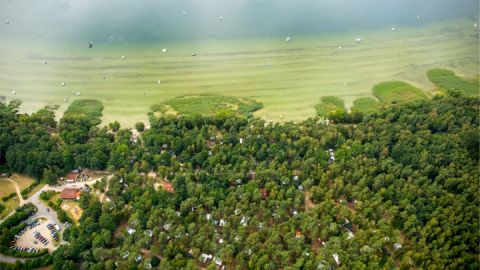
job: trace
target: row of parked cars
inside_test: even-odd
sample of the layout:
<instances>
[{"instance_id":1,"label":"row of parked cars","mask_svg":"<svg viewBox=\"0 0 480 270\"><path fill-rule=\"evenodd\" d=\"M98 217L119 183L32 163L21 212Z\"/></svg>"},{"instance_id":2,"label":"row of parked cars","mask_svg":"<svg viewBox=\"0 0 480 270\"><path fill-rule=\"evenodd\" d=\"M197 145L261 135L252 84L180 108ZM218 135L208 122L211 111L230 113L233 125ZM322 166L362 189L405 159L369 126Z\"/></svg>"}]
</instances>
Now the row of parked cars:
<instances>
[{"instance_id":1,"label":"row of parked cars","mask_svg":"<svg viewBox=\"0 0 480 270\"><path fill-rule=\"evenodd\" d=\"M44 237L39 233L41 232L35 231L33 234L35 238L45 246L47 246L49 243L49 241Z\"/></svg>"},{"instance_id":2,"label":"row of parked cars","mask_svg":"<svg viewBox=\"0 0 480 270\"><path fill-rule=\"evenodd\" d=\"M26 232L27 228L24 228L24 229L15 235L14 238L15 240L19 238Z\"/></svg>"},{"instance_id":3,"label":"row of parked cars","mask_svg":"<svg viewBox=\"0 0 480 270\"><path fill-rule=\"evenodd\" d=\"M31 253L38 253L40 250L33 248L21 247L15 246L11 246L11 248L16 250L19 251Z\"/></svg>"},{"instance_id":4,"label":"row of parked cars","mask_svg":"<svg viewBox=\"0 0 480 270\"><path fill-rule=\"evenodd\" d=\"M28 222L27 225L28 228L31 229L41 224L41 222L37 220L33 220L35 221Z\"/></svg>"},{"instance_id":5,"label":"row of parked cars","mask_svg":"<svg viewBox=\"0 0 480 270\"><path fill-rule=\"evenodd\" d=\"M52 237L55 241L59 241L59 237L57 232L53 224L47 224L47 228L48 228Z\"/></svg>"}]
</instances>

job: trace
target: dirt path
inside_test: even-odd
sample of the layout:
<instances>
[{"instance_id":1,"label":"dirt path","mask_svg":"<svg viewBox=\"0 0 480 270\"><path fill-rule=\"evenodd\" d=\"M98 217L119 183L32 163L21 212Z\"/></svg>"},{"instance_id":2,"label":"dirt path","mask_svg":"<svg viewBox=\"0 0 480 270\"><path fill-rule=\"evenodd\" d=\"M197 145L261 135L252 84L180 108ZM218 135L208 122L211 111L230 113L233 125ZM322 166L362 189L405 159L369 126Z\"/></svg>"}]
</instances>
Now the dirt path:
<instances>
[{"instance_id":1,"label":"dirt path","mask_svg":"<svg viewBox=\"0 0 480 270\"><path fill-rule=\"evenodd\" d=\"M4 179L14 184L15 189L17 194L19 198L19 206L20 206L24 205L25 201L23 199L21 195L21 190L17 182L9 178L6 178Z\"/></svg>"}]
</instances>

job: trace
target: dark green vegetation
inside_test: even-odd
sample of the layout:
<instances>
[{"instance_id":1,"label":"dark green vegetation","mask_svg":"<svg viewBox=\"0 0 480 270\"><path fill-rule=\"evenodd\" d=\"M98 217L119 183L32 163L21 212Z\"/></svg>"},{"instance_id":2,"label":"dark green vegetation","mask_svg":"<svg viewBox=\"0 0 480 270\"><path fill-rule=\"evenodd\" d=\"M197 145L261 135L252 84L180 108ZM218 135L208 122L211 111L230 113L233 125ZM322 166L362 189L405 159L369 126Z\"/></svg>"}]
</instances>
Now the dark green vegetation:
<instances>
[{"instance_id":1,"label":"dark green vegetation","mask_svg":"<svg viewBox=\"0 0 480 270\"><path fill-rule=\"evenodd\" d=\"M364 113L371 113L376 111L380 108L380 104L379 103L376 99L369 97L363 97L355 100L353 104L352 111L358 111Z\"/></svg>"},{"instance_id":2,"label":"dark green vegetation","mask_svg":"<svg viewBox=\"0 0 480 270\"><path fill-rule=\"evenodd\" d=\"M72 102L72 103L64 113L64 117L68 118L69 117L74 117L83 116L90 120L95 125L100 124L102 115L103 107L102 103L98 100L94 99L79 99L81 100L76 100Z\"/></svg>"},{"instance_id":3,"label":"dark green vegetation","mask_svg":"<svg viewBox=\"0 0 480 270\"><path fill-rule=\"evenodd\" d=\"M434 69L428 71L427 75L431 82L444 91L449 90L459 90L463 91L467 95L478 96L480 93L480 87L478 79L467 80L463 78L456 76L454 72L450 70L444 69Z\"/></svg>"},{"instance_id":4,"label":"dark green vegetation","mask_svg":"<svg viewBox=\"0 0 480 270\"><path fill-rule=\"evenodd\" d=\"M345 111L345 107L344 102L343 100L337 97L331 96L325 96L321 98L321 103L317 104L315 107L316 110L318 115L323 116L327 116L331 113L338 111Z\"/></svg>"},{"instance_id":5,"label":"dark green vegetation","mask_svg":"<svg viewBox=\"0 0 480 270\"><path fill-rule=\"evenodd\" d=\"M196 269L201 266L214 270L213 262L204 265L199 262L200 253L207 253L220 258L229 269L316 269L320 265L342 269L479 269L478 223L479 209L478 179L479 153L479 99L463 97L456 91L445 96L394 105L381 109L364 119L344 113L342 117L353 119L357 124L322 125L317 118L298 123L266 124L263 120L236 115L226 118L219 114L204 116L199 115L151 117L151 128L144 131L140 142L132 142L130 130L121 129L115 132L110 129L93 126L89 121L73 122L68 130L60 125L60 137L54 138L44 131L56 125L37 121L38 115L19 115L14 107L0 104L2 136L10 140L0 140L0 155L8 165L18 166L10 149L16 149L16 144L25 145L26 152L41 152L46 147L39 142L53 142L45 161L34 166L45 173L54 168L61 170L77 167L108 168L116 175L109 181L107 195L112 201L100 203L93 193L83 193L80 203L83 213L78 226L65 230L64 237L70 244L59 248L53 255L54 269L116 269L131 269L144 268L147 262L158 263L154 256L161 257L160 269ZM174 193L154 189L154 181L144 175L152 170L173 183ZM38 159L25 159L21 169L30 167ZM330 165L327 149L334 149L335 161ZM337 267L333 258L335 252L342 263ZM136 232L128 235L125 228L134 228ZM134 262L137 255L142 255L142 262ZM74 140L79 129L82 140Z\"/></svg>"},{"instance_id":6,"label":"dark green vegetation","mask_svg":"<svg viewBox=\"0 0 480 270\"><path fill-rule=\"evenodd\" d=\"M242 114L249 114L257 110L261 109L263 105L250 98L241 98L230 96L201 95L203 96L185 96L172 99L162 104L152 106L152 110L155 112L165 113L169 110L165 105L169 106L173 111L173 113L184 115L198 114L203 115L210 115L223 110L233 111Z\"/></svg>"},{"instance_id":7,"label":"dark green vegetation","mask_svg":"<svg viewBox=\"0 0 480 270\"><path fill-rule=\"evenodd\" d=\"M428 97L423 91L407 83L399 81L392 81L390 82L385 82L378 84L373 87L373 95L379 99L383 103L387 104L408 102L410 101L424 99Z\"/></svg>"}]
</instances>

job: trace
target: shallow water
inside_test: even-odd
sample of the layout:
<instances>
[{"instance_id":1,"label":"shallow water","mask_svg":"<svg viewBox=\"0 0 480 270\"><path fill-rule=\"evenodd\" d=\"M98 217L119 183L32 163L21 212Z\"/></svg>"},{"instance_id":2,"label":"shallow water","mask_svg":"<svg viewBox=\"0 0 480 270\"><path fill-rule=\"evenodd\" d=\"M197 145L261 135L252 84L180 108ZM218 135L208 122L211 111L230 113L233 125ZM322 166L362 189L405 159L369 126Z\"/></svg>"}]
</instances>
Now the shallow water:
<instances>
[{"instance_id":1,"label":"shallow water","mask_svg":"<svg viewBox=\"0 0 480 270\"><path fill-rule=\"evenodd\" d=\"M349 106L358 96L370 96L372 86L378 82L395 79L408 81L428 91L434 89L424 75L429 68L444 67L453 69L461 75L478 76L478 31L472 27L478 15L478 2L469 0L451 1L410 0L404 1L383 0L355 1L362 3L353 4L346 0L315 1L311 0L290 1L284 0L246 0L232 1L222 0L200 1L196 0L142 1L141 5L134 1L46 0L40 3L24 0L0 1L0 19L11 21L0 25L0 95L23 100L22 110L29 112L36 110L47 104L61 104L60 114L69 104L63 102L65 97L80 98L73 94L81 91L81 97L95 97L105 102L105 121L117 119L129 126L139 119L144 119L151 105L181 95L209 93L255 97L266 106L257 115L273 121L300 120L315 115L313 107L323 95L341 96ZM354 41L359 36L364 40L360 45ZM94 42L93 48L87 48L90 41ZM287 36L292 38L290 44L285 41Z\"/></svg>"}]
</instances>

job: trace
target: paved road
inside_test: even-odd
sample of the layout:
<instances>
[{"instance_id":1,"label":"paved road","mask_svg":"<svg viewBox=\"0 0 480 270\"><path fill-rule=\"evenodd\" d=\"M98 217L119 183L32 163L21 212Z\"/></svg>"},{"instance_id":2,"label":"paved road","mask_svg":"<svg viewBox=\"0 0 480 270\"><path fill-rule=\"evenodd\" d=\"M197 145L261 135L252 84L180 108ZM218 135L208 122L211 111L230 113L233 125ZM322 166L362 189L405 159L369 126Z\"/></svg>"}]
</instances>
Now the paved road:
<instances>
[{"instance_id":1,"label":"paved road","mask_svg":"<svg viewBox=\"0 0 480 270\"><path fill-rule=\"evenodd\" d=\"M53 210L46 206L44 202L40 198L40 194L45 191L50 191L48 190L59 192L66 188L77 188L84 187L86 184L90 186L102 179L102 177L83 182L67 183L63 185L59 185L55 186L46 185L36 193L27 199L24 203L28 203L30 202L37 206L38 210L35 215L29 219L36 219L40 217L44 217L58 224L63 232L64 228L65 230L65 226L58 220L57 213ZM110 179L114 175L111 175L106 178Z\"/></svg>"},{"instance_id":2,"label":"paved road","mask_svg":"<svg viewBox=\"0 0 480 270\"><path fill-rule=\"evenodd\" d=\"M53 210L48 211L49 207L46 206L40 198L40 195L42 192L52 190L52 191L61 192L65 188L78 188L82 187L86 184L90 186L99 181L104 177L100 177L95 179L83 182L67 183L63 185L59 185L55 186L46 185L36 193L24 201L21 196L20 189L17 183L10 179L6 179L14 183L17 192L20 199L20 206L28 203L32 203L37 206L38 210L33 216L27 220L34 220L38 218L43 217L58 224L63 232L65 228L64 224L60 222L58 218L57 213ZM17 258L4 255L0 253L0 261L10 263L14 263L18 260L23 262L27 259L21 258ZM106 179L111 179L114 175L109 175ZM5 220L8 216L6 218L0 221L0 224ZM63 241L59 244L63 244L67 243Z\"/></svg>"},{"instance_id":3,"label":"paved road","mask_svg":"<svg viewBox=\"0 0 480 270\"><path fill-rule=\"evenodd\" d=\"M24 262L28 259L23 258L19 258L7 256L2 254L0 254L0 262L12 263L16 263L16 261L19 261Z\"/></svg>"}]
</instances>

